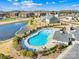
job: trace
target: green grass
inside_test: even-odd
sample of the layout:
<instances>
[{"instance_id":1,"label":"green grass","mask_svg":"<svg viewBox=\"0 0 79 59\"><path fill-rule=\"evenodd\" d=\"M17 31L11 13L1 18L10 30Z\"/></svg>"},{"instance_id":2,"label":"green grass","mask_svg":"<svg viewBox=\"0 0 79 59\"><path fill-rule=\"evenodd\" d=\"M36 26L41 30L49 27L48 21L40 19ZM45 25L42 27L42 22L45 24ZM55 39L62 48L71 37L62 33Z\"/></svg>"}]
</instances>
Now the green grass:
<instances>
[{"instance_id":1,"label":"green grass","mask_svg":"<svg viewBox=\"0 0 79 59\"><path fill-rule=\"evenodd\" d=\"M0 19L0 21L12 21L16 19L14 18L6 18L4 19Z\"/></svg>"}]
</instances>

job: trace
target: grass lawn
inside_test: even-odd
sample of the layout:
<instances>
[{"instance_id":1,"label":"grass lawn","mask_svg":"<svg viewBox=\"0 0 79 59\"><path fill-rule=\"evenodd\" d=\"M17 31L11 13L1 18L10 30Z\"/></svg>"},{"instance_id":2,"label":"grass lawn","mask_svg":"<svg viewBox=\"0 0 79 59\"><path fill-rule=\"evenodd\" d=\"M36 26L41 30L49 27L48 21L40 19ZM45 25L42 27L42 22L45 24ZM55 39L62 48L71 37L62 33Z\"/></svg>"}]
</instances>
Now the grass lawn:
<instances>
[{"instance_id":1,"label":"grass lawn","mask_svg":"<svg viewBox=\"0 0 79 59\"><path fill-rule=\"evenodd\" d=\"M14 18L6 18L4 19L0 19L0 22L5 21L12 21L16 19Z\"/></svg>"}]
</instances>

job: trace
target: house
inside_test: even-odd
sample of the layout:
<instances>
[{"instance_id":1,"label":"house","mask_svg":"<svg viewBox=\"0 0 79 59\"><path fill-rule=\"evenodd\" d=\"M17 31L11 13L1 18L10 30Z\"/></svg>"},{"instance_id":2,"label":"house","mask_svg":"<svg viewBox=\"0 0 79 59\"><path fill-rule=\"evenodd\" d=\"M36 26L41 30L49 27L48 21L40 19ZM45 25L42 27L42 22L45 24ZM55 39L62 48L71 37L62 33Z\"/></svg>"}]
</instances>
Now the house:
<instances>
[{"instance_id":1,"label":"house","mask_svg":"<svg viewBox=\"0 0 79 59\"><path fill-rule=\"evenodd\" d=\"M56 23L60 23L60 21L57 16L56 18L53 14L53 16L49 14L47 14L43 19L46 23L51 24Z\"/></svg>"},{"instance_id":2,"label":"house","mask_svg":"<svg viewBox=\"0 0 79 59\"><path fill-rule=\"evenodd\" d=\"M32 12L23 11L19 13L19 17L23 17L24 18L29 17L33 17L35 14Z\"/></svg>"},{"instance_id":3,"label":"house","mask_svg":"<svg viewBox=\"0 0 79 59\"><path fill-rule=\"evenodd\" d=\"M16 18L18 15L19 14L18 11L7 11L9 12L5 12L6 19L7 18Z\"/></svg>"},{"instance_id":4,"label":"house","mask_svg":"<svg viewBox=\"0 0 79 59\"><path fill-rule=\"evenodd\" d=\"M72 17L68 16L65 18L69 21L73 20L72 19Z\"/></svg>"},{"instance_id":5,"label":"house","mask_svg":"<svg viewBox=\"0 0 79 59\"><path fill-rule=\"evenodd\" d=\"M0 12L0 19L2 19L6 18L5 13L4 12Z\"/></svg>"}]
</instances>

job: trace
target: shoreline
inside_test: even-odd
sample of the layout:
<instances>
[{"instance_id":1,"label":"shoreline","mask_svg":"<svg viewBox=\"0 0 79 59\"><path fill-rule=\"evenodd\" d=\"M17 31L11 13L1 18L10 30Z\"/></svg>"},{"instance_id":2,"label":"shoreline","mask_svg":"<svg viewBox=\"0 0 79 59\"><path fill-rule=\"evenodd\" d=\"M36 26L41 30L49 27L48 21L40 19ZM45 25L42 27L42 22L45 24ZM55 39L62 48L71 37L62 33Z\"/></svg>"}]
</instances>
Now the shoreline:
<instances>
[{"instance_id":1,"label":"shoreline","mask_svg":"<svg viewBox=\"0 0 79 59\"><path fill-rule=\"evenodd\" d=\"M1 41L0 40L0 44L2 44L13 40L14 37L8 39Z\"/></svg>"},{"instance_id":2,"label":"shoreline","mask_svg":"<svg viewBox=\"0 0 79 59\"><path fill-rule=\"evenodd\" d=\"M12 41L13 41L11 37L10 39L6 40L8 41L0 42L0 53L7 55L10 55L10 53L12 46Z\"/></svg>"},{"instance_id":3,"label":"shoreline","mask_svg":"<svg viewBox=\"0 0 79 59\"><path fill-rule=\"evenodd\" d=\"M32 19L33 18L27 18L23 19L19 18L21 19L10 21L4 21L0 22L0 25L4 25L9 24L16 23L24 21L28 21Z\"/></svg>"}]
</instances>

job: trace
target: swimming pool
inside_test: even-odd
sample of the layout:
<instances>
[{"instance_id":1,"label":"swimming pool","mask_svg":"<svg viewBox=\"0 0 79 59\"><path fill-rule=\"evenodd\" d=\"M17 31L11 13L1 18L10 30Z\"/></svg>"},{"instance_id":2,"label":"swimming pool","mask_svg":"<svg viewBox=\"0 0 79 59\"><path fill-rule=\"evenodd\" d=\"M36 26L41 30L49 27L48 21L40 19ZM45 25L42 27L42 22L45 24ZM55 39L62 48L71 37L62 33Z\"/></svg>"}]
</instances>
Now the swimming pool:
<instances>
[{"instance_id":1,"label":"swimming pool","mask_svg":"<svg viewBox=\"0 0 79 59\"><path fill-rule=\"evenodd\" d=\"M27 37L22 39L20 43L22 46L22 48L34 51L42 50L42 46L43 47L50 45L52 45L48 43L52 43L52 40L54 39L49 39L49 37L51 34L53 38L55 31L59 30L58 29L52 28L45 28L43 29L42 29L35 33L30 35L30 36Z\"/></svg>"},{"instance_id":2,"label":"swimming pool","mask_svg":"<svg viewBox=\"0 0 79 59\"><path fill-rule=\"evenodd\" d=\"M34 36L29 38L28 41L29 45L36 46L41 46L45 45L48 41L48 36L52 34L53 35L55 31L54 29L45 29L41 30L41 31L37 33L38 34Z\"/></svg>"}]
</instances>

